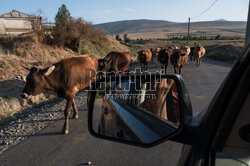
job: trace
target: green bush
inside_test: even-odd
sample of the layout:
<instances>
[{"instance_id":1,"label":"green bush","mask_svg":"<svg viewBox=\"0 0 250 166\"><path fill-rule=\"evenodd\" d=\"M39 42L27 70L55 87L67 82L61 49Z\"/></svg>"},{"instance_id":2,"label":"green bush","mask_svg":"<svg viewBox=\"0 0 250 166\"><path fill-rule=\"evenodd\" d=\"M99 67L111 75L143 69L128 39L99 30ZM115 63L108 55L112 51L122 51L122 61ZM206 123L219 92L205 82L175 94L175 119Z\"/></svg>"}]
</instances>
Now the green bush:
<instances>
[{"instance_id":1,"label":"green bush","mask_svg":"<svg viewBox=\"0 0 250 166\"><path fill-rule=\"evenodd\" d=\"M81 49L81 53L82 55L87 54L89 54L88 50L86 49L82 46Z\"/></svg>"}]
</instances>

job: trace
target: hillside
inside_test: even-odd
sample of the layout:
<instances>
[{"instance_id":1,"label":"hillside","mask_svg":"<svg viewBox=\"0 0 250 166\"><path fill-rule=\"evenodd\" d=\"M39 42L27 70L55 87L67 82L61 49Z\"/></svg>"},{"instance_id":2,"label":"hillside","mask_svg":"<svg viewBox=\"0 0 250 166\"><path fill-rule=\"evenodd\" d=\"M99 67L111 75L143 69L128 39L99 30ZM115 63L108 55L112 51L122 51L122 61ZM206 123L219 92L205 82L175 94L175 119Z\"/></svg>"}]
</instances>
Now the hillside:
<instances>
[{"instance_id":1,"label":"hillside","mask_svg":"<svg viewBox=\"0 0 250 166\"><path fill-rule=\"evenodd\" d=\"M3 119L12 115L28 107L41 103L41 102L54 97L55 96L41 94L33 97L30 100L26 99L22 99L20 96L25 83L23 80L27 75L29 73L29 69L34 66L41 68L47 67L63 58L73 56L80 56L83 54L88 54L92 55L97 58L105 56L108 52L116 50L117 51L129 51L127 47L121 44L116 40L108 35L105 36L105 47L99 43L94 43L89 40L82 41L81 54L77 53L67 48L63 47L51 46L40 42L35 34L29 34L31 35L15 36L4 36L0 37L0 126L3 121Z\"/></svg>"},{"instance_id":2,"label":"hillside","mask_svg":"<svg viewBox=\"0 0 250 166\"><path fill-rule=\"evenodd\" d=\"M173 22L161 20L149 20L143 19L141 20L127 20L100 24L96 24L95 26L107 32L112 35L115 34L123 34L127 33L131 38L165 38L169 36L181 36L186 35L187 31L187 23L183 23ZM246 22L242 21L228 21L221 19L218 20L212 21L195 22L191 22L191 27L190 31L191 35L201 36L199 35L208 36L212 36L217 35L226 36L245 37Z\"/></svg>"}]
</instances>

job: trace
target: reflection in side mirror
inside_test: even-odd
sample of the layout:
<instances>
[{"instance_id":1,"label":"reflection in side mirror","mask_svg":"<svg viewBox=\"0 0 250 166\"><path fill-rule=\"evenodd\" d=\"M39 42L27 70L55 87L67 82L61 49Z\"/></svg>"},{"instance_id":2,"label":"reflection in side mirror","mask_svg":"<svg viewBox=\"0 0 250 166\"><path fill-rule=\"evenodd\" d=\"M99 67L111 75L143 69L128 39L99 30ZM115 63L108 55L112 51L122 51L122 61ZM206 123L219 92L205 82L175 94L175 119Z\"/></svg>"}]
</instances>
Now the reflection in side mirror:
<instances>
[{"instance_id":1,"label":"reflection in side mirror","mask_svg":"<svg viewBox=\"0 0 250 166\"><path fill-rule=\"evenodd\" d=\"M106 80L98 85L96 89L92 115L92 127L95 134L101 136L129 141L132 142L142 144L150 144L161 139L172 135L178 131L180 127L180 116L181 118L180 104L177 85L174 79L165 77L161 77L159 76L136 76L132 77L124 76L120 78L116 77L108 81Z\"/></svg>"}]
</instances>

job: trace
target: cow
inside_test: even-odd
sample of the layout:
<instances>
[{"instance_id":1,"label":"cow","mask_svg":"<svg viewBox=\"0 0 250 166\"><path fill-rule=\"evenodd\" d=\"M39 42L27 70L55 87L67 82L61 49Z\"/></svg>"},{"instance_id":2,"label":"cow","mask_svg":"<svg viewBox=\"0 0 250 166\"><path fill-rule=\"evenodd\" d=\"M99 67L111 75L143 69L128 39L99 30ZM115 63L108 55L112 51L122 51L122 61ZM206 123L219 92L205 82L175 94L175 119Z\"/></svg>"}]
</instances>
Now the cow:
<instances>
[{"instance_id":1,"label":"cow","mask_svg":"<svg viewBox=\"0 0 250 166\"><path fill-rule=\"evenodd\" d=\"M26 79L26 83L21 96L23 98L30 98L30 96L45 92L50 92L54 93L59 97L66 99L67 103L64 112L65 118L65 122L62 131L64 134L68 134L69 130L68 121L70 113L71 108L73 105L74 113L73 117L76 119L78 118L78 112L74 98L77 92L90 86L90 85L95 79L96 74L98 67L98 61L93 57L89 55L85 55L81 57L71 57L63 59L49 67L42 69L36 67L32 67Z\"/></svg>"},{"instance_id":2,"label":"cow","mask_svg":"<svg viewBox=\"0 0 250 166\"><path fill-rule=\"evenodd\" d=\"M174 67L174 72L177 74L181 74L182 70L182 67L187 63L188 59L188 55L189 53L188 48L181 48L183 49L179 49L175 50L170 58L170 61L171 63Z\"/></svg>"},{"instance_id":3,"label":"cow","mask_svg":"<svg viewBox=\"0 0 250 166\"><path fill-rule=\"evenodd\" d=\"M150 50L152 53L152 61L155 63L153 64L157 64L158 60L158 56L161 49L162 48L151 48Z\"/></svg>"},{"instance_id":4,"label":"cow","mask_svg":"<svg viewBox=\"0 0 250 166\"><path fill-rule=\"evenodd\" d=\"M191 48L188 46L182 46L181 49L184 50L186 55L189 55L191 51Z\"/></svg>"},{"instance_id":5,"label":"cow","mask_svg":"<svg viewBox=\"0 0 250 166\"><path fill-rule=\"evenodd\" d=\"M195 47L191 47L190 49L190 53L189 56L190 54L190 59L191 61L195 61L194 53L193 52Z\"/></svg>"},{"instance_id":6,"label":"cow","mask_svg":"<svg viewBox=\"0 0 250 166\"><path fill-rule=\"evenodd\" d=\"M152 58L152 54L150 50L148 49L143 50L137 51L138 55L138 59L141 65L141 69L145 71L146 69L147 71L148 64L151 60Z\"/></svg>"},{"instance_id":7,"label":"cow","mask_svg":"<svg viewBox=\"0 0 250 166\"><path fill-rule=\"evenodd\" d=\"M163 48L165 49L161 49L158 56L158 59L161 64L162 71L163 69L165 72L166 73L169 60L172 54L172 50L170 49Z\"/></svg>"},{"instance_id":8,"label":"cow","mask_svg":"<svg viewBox=\"0 0 250 166\"><path fill-rule=\"evenodd\" d=\"M164 78L160 80L158 79L151 83L148 83L147 88L148 89L146 93L146 95L152 95L155 97L153 98L148 97L148 98L145 102L145 109L150 112L162 119L168 120L167 114L168 116L167 107L167 101L166 101L168 93L169 93L174 83L174 81L175 80L171 79ZM150 91L149 89L150 87Z\"/></svg>"},{"instance_id":9,"label":"cow","mask_svg":"<svg viewBox=\"0 0 250 166\"><path fill-rule=\"evenodd\" d=\"M170 45L172 46L168 46L168 49L172 50L172 52L173 52L179 49L179 47L174 45Z\"/></svg>"},{"instance_id":10,"label":"cow","mask_svg":"<svg viewBox=\"0 0 250 166\"><path fill-rule=\"evenodd\" d=\"M131 60L131 57L129 53L127 52L121 52L113 51L109 53L102 59L99 59L98 61L99 67L99 71L109 72L113 72L117 73L118 72L127 72L129 69L130 64Z\"/></svg>"},{"instance_id":11,"label":"cow","mask_svg":"<svg viewBox=\"0 0 250 166\"><path fill-rule=\"evenodd\" d=\"M197 59L196 62L197 67L199 67L201 63L202 59L206 52L204 47L200 45L196 45L196 46L193 51L193 54L196 59Z\"/></svg>"}]
</instances>

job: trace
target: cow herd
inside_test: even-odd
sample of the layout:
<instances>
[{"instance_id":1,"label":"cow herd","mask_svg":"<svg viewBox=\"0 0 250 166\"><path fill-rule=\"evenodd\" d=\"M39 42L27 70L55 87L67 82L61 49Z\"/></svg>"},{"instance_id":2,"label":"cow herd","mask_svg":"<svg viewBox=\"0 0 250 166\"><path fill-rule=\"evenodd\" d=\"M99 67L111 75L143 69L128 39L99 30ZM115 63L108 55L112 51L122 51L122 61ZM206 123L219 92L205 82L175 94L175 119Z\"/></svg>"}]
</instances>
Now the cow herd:
<instances>
[{"instance_id":1,"label":"cow herd","mask_svg":"<svg viewBox=\"0 0 250 166\"><path fill-rule=\"evenodd\" d=\"M80 90L88 88L95 79L98 71L107 72L128 72L131 61L131 55L127 52L117 52L113 51L108 54L102 59L98 59L89 55L85 55L77 57L71 57L63 59L49 67L42 69L35 67L31 68L29 73L26 79L26 83L21 96L23 98L29 98L33 95L46 92L50 92L54 93L59 97L66 99L67 103L64 111L65 117L65 121L62 132L67 135L69 131L68 121L71 109L73 106L74 112L73 118L78 118L78 112L74 98L74 97ZM187 63L189 54L192 58L197 58L197 66L200 66L201 60L205 53L205 49L200 45L195 45L195 47L190 48L187 46L179 48L174 46L170 46L167 48L154 48L142 50L138 51L138 61L140 62L142 70L147 70L149 62L152 61L156 64L159 62L161 63L161 67L166 74L169 61L174 67L175 73L180 74L182 70L183 65Z\"/></svg>"},{"instance_id":2,"label":"cow herd","mask_svg":"<svg viewBox=\"0 0 250 166\"><path fill-rule=\"evenodd\" d=\"M158 63L158 61L161 65L161 68L164 73L166 73L169 61L173 66L174 68L174 72L177 74L181 74L183 66L187 63L189 58L188 57L189 55L191 61L196 59L196 63L197 67L199 67L201 63L202 58L205 54L205 48L199 44L195 44L195 46L190 48L189 46L184 46L180 47L180 48L173 45L166 48L154 48L137 51L138 55L138 61L140 62L142 71L143 70L147 70L149 62L152 61L154 65Z\"/></svg>"}]
</instances>

